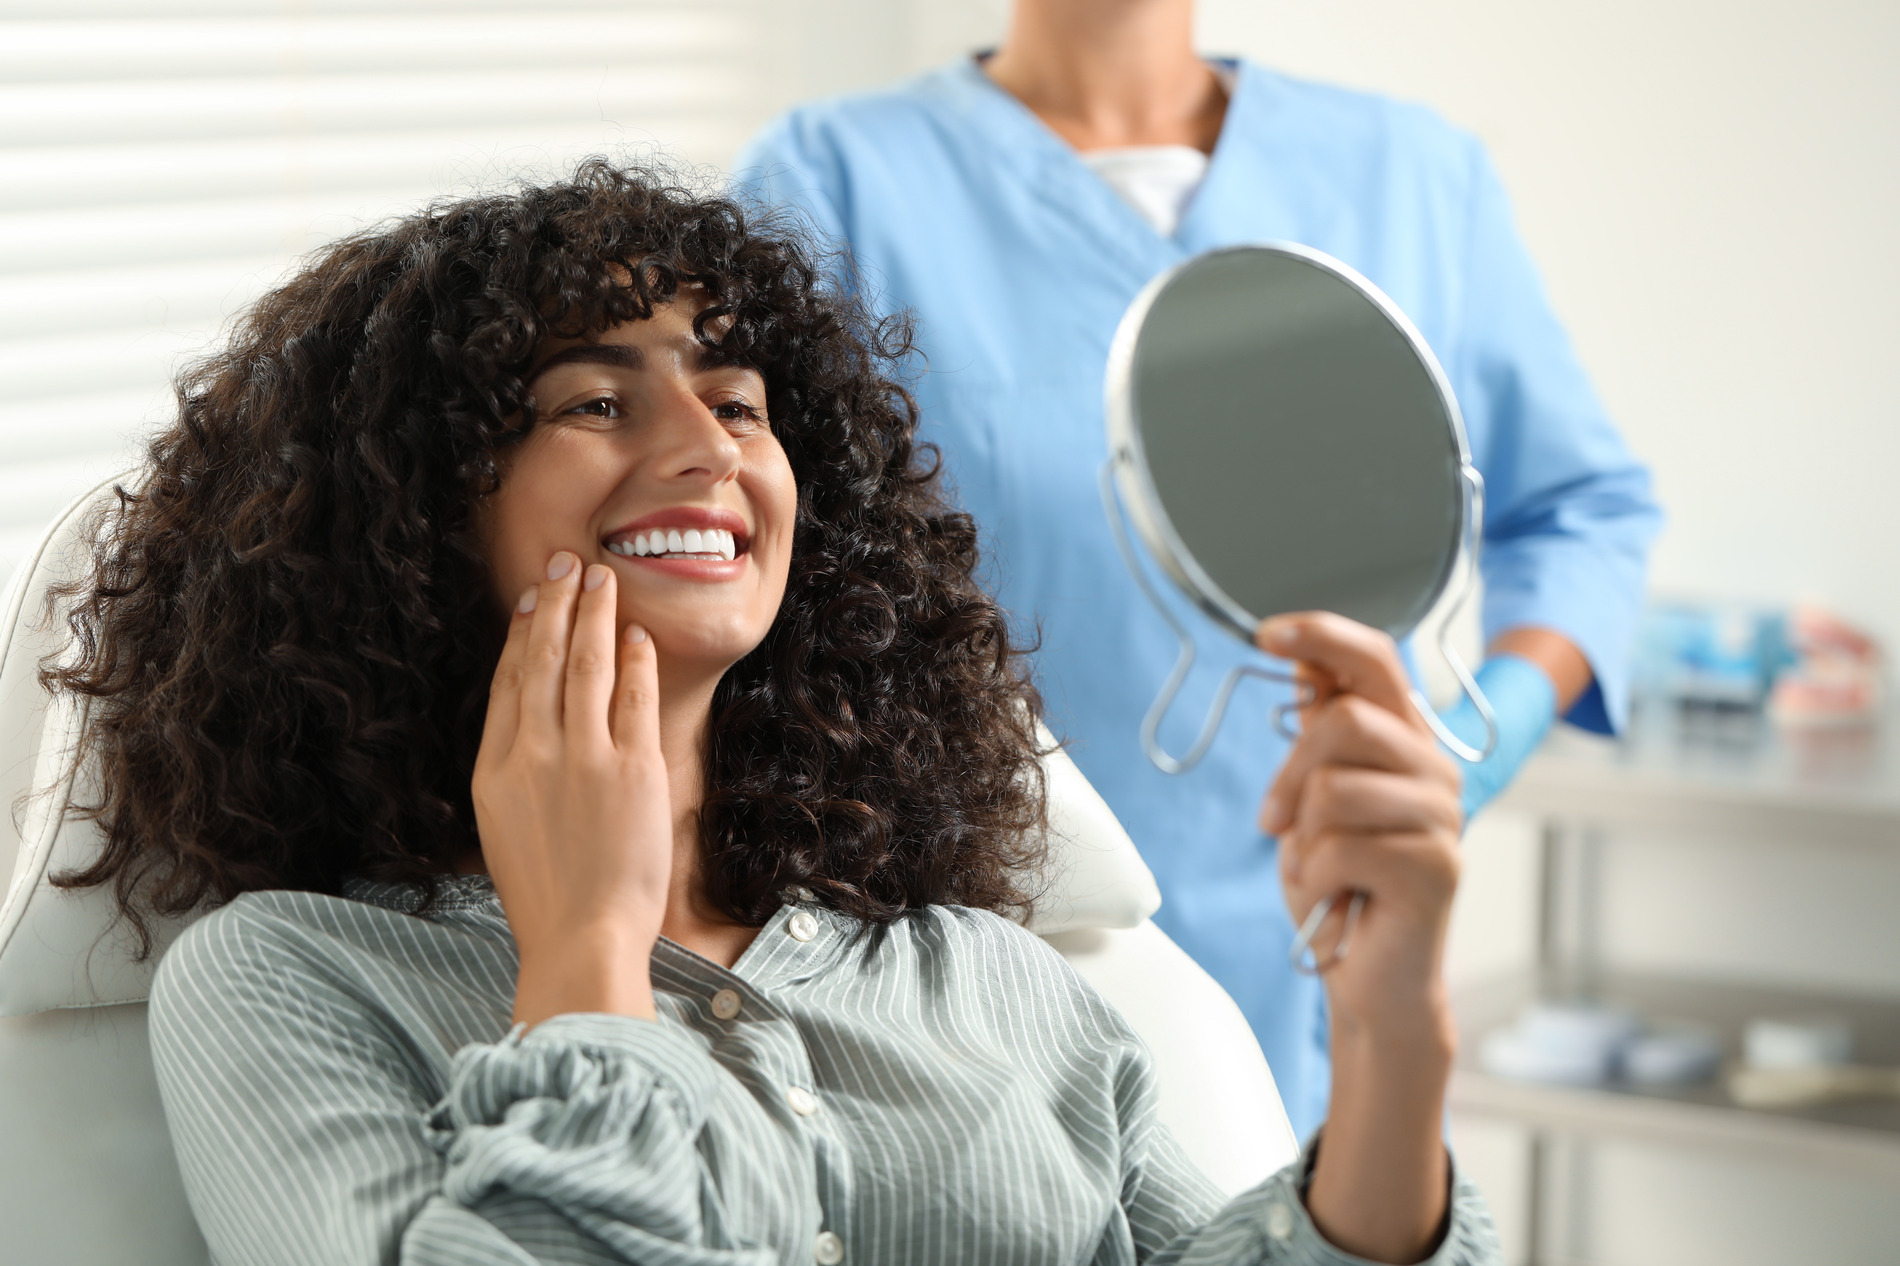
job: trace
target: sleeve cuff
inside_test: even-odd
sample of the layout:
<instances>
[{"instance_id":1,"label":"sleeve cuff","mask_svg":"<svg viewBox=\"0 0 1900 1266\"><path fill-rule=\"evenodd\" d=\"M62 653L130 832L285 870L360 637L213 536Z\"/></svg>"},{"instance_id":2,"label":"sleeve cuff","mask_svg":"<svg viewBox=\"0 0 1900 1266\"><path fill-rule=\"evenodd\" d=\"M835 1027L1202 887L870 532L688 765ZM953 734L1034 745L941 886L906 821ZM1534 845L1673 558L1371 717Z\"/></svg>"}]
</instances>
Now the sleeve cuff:
<instances>
[{"instance_id":1,"label":"sleeve cuff","mask_svg":"<svg viewBox=\"0 0 1900 1266\"><path fill-rule=\"evenodd\" d=\"M629 1059L672 1088L681 1101L696 1105L705 1104L715 1091L716 1068L703 1044L687 1033L662 1021L604 1013L572 1013L549 1018L517 1040L524 1052L570 1047L604 1059Z\"/></svg>"},{"instance_id":2,"label":"sleeve cuff","mask_svg":"<svg viewBox=\"0 0 1900 1266\"><path fill-rule=\"evenodd\" d=\"M1379 1265L1333 1246L1316 1228L1302 1198L1316 1155L1320 1135L1316 1133L1297 1160L1255 1190L1260 1200L1260 1226L1265 1243L1264 1261L1289 1266L1375 1266ZM1460 1172L1448 1152L1449 1198L1446 1229L1439 1245L1419 1266L1502 1266L1501 1248L1488 1209L1478 1191Z\"/></svg>"},{"instance_id":3,"label":"sleeve cuff","mask_svg":"<svg viewBox=\"0 0 1900 1266\"><path fill-rule=\"evenodd\" d=\"M1617 734L1627 725L1630 664L1643 598L1640 565L1619 566L1580 556L1580 550L1531 549L1519 542L1487 547L1483 622L1486 645L1507 629L1532 626L1552 629L1569 639L1584 655L1592 670L1592 681L1562 719L1596 733Z\"/></svg>"},{"instance_id":4,"label":"sleeve cuff","mask_svg":"<svg viewBox=\"0 0 1900 1266\"><path fill-rule=\"evenodd\" d=\"M586 1130L619 1129L658 1098L688 1132L695 1132L715 1091L716 1067L707 1050L690 1036L661 1022L610 1014L572 1014L551 1018L524 1035L520 1026L496 1043L472 1043L454 1054L449 1090L429 1115L428 1129L439 1149L453 1153L487 1130L529 1126L520 1105L535 1102L532 1117L590 1122Z\"/></svg>"}]
</instances>

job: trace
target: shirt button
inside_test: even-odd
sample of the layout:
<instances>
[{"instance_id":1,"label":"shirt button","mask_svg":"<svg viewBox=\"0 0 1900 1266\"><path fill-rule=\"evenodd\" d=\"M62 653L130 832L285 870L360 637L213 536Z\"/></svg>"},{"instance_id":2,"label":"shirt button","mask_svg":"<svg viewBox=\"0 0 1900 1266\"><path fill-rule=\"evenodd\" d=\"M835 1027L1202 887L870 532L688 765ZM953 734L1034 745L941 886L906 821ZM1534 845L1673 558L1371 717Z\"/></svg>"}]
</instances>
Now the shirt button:
<instances>
[{"instance_id":1,"label":"shirt button","mask_svg":"<svg viewBox=\"0 0 1900 1266\"><path fill-rule=\"evenodd\" d=\"M813 1249L815 1261L822 1266L836 1266L844 1260L845 1248L841 1237L830 1231L823 1231L816 1236Z\"/></svg>"},{"instance_id":2,"label":"shirt button","mask_svg":"<svg viewBox=\"0 0 1900 1266\"><path fill-rule=\"evenodd\" d=\"M714 994L711 1001L711 1009L716 1018L729 1020L737 1016L741 1008L741 999L739 994L731 989L721 989Z\"/></svg>"},{"instance_id":3,"label":"shirt button","mask_svg":"<svg viewBox=\"0 0 1900 1266\"><path fill-rule=\"evenodd\" d=\"M1292 1233L1294 1225L1294 1216L1284 1202L1275 1201L1269 1205L1266 1214L1266 1228L1270 1237L1277 1241L1286 1241Z\"/></svg>"},{"instance_id":4,"label":"shirt button","mask_svg":"<svg viewBox=\"0 0 1900 1266\"><path fill-rule=\"evenodd\" d=\"M786 1090L786 1100L794 1112L801 1116L810 1116L818 1110L819 1104L815 1095L804 1087L792 1086Z\"/></svg>"},{"instance_id":5,"label":"shirt button","mask_svg":"<svg viewBox=\"0 0 1900 1266\"><path fill-rule=\"evenodd\" d=\"M808 942L816 935L818 928L817 920L811 913L801 910L792 915L787 923L786 928L789 935L800 942Z\"/></svg>"}]
</instances>

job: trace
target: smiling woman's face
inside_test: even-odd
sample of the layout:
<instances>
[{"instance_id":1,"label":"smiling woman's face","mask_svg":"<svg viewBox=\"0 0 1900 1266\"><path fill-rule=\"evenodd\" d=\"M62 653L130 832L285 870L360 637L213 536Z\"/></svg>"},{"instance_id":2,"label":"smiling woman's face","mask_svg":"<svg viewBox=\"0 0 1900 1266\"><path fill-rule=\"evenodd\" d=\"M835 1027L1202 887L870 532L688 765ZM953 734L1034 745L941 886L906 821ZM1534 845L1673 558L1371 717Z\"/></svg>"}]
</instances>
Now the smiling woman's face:
<instances>
[{"instance_id":1,"label":"smiling woman's face","mask_svg":"<svg viewBox=\"0 0 1900 1266\"><path fill-rule=\"evenodd\" d=\"M788 572L796 502L795 482L785 453L767 423L764 380L756 370L712 362L691 328L696 307L685 297L644 320L616 326L592 341L555 341L539 351L530 386L536 409L533 431L507 459L500 486L486 506L484 528L499 602L510 607L527 587L545 579L550 556L563 550L614 569L620 626L635 620L649 631L664 664L721 672L760 643L778 612Z\"/></svg>"}]
</instances>

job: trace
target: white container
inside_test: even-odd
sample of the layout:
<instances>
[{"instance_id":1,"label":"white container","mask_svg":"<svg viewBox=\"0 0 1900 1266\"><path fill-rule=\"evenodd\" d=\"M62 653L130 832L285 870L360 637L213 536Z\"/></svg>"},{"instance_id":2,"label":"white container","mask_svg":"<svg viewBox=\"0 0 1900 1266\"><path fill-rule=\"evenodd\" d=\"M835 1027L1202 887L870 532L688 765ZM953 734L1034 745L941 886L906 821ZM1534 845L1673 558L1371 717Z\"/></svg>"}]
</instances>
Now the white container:
<instances>
[{"instance_id":1,"label":"white container","mask_svg":"<svg viewBox=\"0 0 1900 1266\"><path fill-rule=\"evenodd\" d=\"M1624 1078L1633 1084L1653 1086L1688 1085L1713 1079L1721 1064L1723 1049L1720 1040L1707 1030L1686 1026L1671 1026L1655 1029L1636 1038L1623 1051L1622 1062Z\"/></svg>"},{"instance_id":2,"label":"white container","mask_svg":"<svg viewBox=\"0 0 1900 1266\"><path fill-rule=\"evenodd\" d=\"M1751 1020L1745 1032L1744 1053L1746 1064L1759 1068L1807 1068L1840 1066L1850 1062L1852 1054L1852 1028L1845 1020L1832 1017L1783 1018L1764 1017Z\"/></svg>"},{"instance_id":3,"label":"white container","mask_svg":"<svg viewBox=\"0 0 1900 1266\"><path fill-rule=\"evenodd\" d=\"M1490 1033L1480 1047L1480 1063L1487 1071L1511 1079L1575 1085L1602 1084L1620 1075L1624 1048L1641 1032L1640 1020L1628 1011L1589 1004L1540 1002L1527 1007L1513 1026Z\"/></svg>"}]
</instances>

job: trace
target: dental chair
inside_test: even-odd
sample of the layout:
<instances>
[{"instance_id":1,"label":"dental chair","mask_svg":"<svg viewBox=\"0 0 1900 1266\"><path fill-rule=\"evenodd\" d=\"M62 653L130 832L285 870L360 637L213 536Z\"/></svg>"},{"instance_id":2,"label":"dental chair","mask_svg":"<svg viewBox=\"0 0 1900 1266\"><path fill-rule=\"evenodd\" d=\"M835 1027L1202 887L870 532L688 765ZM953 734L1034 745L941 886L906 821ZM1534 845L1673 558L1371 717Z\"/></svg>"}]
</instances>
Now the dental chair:
<instances>
[{"instance_id":1,"label":"dental chair","mask_svg":"<svg viewBox=\"0 0 1900 1266\"><path fill-rule=\"evenodd\" d=\"M100 842L93 824L67 820L65 807L87 791L63 776L84 711L73 699L49 699L36 680L39 661L65 644L63 623L44 619L47 588L84 574L92 544L86 530L90 511L111 501L110 481L72 503L22 561L0 609L0 805L0 876L12 876L0 909L0 1260L70 1266L204 1266L209 1256L188 1207L166 1129L148 1048L145 1003L156 959L188 919L158 925L159 948L147 963L134 962L127 937L113 927L109 896L104 889L57 891L46 878L94 855ZM1032 926L1124 1013L1153 1050L1159 1076L1162 1115L1205 1174L1230 1193L1246 1189L1295 1157L1298 1147L1264 1058L1234 1002L1148 919L1161 902L1153 880L1110 810L1064 754L1048 757L1051 862Z\"/></svg>"}]
</instances>

